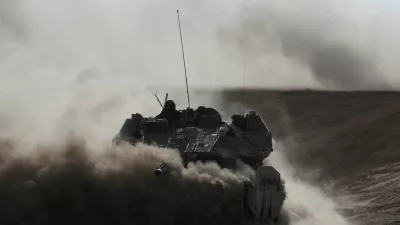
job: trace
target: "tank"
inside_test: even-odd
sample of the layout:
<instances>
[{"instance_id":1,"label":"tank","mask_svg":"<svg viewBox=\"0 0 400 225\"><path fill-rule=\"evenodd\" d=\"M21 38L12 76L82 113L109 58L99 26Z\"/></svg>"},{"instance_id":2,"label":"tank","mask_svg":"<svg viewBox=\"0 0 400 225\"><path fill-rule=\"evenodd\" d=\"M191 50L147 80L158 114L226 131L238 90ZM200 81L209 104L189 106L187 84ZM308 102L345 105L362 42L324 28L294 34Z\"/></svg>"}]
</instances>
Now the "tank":
<instances>
[{"instance_id":1,"label":"tank","mask_svg":"<svg viewBox=\"0 0 400 225\"><path fill-rule=\"evenodd\" d=\"M244 114L231 115L231 121L222 121L221 116L218 111L212 108L200 107L195 110L189 107L183 110L176 110L174 102L170 100L165 102L161 113L155 117L144 117L140 114L132 114L130 118L126 119L119 133L112 140L118 145L122 140L134 145L139 142L147 144L156 144L160 147L179 150L183 162L186 167L189 162L201 161L206 162L216 162L223 168L235 170L239 162L247 164L254 169L255 173L247 182L243 183L242 212L244 224L277 224L278 220L286 195L280 173L271 166L262 165L262 161L270 155L273 150L271 132L265 124L262 118L254 110ZM168 176L169 166L164 163L155 168L155 176ZM169 101L170 107L166 106Z\"/></svg>"}]
</instances>

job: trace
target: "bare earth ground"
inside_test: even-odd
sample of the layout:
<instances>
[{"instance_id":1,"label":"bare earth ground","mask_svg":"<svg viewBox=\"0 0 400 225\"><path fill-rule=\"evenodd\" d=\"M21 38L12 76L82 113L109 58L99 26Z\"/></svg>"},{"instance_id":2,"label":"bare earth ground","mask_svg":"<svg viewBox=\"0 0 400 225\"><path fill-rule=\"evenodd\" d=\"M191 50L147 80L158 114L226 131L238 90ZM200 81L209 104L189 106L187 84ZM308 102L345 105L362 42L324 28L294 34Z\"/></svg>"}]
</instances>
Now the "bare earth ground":
<instances>
[{"instance_id":1,"label":"bare earth ground","mask_svg":"<svg viewBox=\"0 0 400 225\"><path fill-rule=\"evenodd\" d=\"M349 210L349 214L364 224L400 224L400 178L399 174L400 168L400 93L394 92L336 92L296 91L234 90L227 90L222 93L227 103L238 102L244 103L250 108L260 113L272 131L276 139L289 143L289 153L291 162L298 166L321 169L320 181L327 180L335 180L340 186L353 194L358 195L360 200L371 200L367 206Z\"/></svg>"},{"instance_id":2,"label":"bare earth ground","mask_svg":"<svg viewBox=\"0 0 400 225\"><path fill-rule=\"evenodd\" d=\"M224 189L207 181L201 185L189 179L180 178L161 180L154 177L153 171L163 158L151 158L151 147L144 149L131 147L136 152L113 148L101 157L92 155L89 148L79 141L71 141L63 145L43 148L31 161L24 157L8 157L16 146L6 142L0 148L0 165L3 161L0 182L0 224L131 224L133 220L135 224L159 224L233 224L241 222L235 216L240 215L240 199L236 189ZM398 154L400 130L400 93L392 92L326 92L304 91L224 90L214 92L218 100L222 93L223 105L210 105L225 113L233 111L242 112L239 102L245 104L244 109L252 109L261 114L273 133L275 139L286 146L282 149L277 147L275 151L284 151L301 178L334 193L328 194L351 194L356 200L366 202L363 206L351 207L341 211L361 224L400 224L400 176L400 154ZM113 166L102 173L97 173L93 164L104 161L112 165L117 165L124 173L114 173ZM308 173L316 171L318 176L309 178ZM209 96L210 91L199 91ZM336 186L330 186L332 180Z\"/></svg>"}]
</instances>

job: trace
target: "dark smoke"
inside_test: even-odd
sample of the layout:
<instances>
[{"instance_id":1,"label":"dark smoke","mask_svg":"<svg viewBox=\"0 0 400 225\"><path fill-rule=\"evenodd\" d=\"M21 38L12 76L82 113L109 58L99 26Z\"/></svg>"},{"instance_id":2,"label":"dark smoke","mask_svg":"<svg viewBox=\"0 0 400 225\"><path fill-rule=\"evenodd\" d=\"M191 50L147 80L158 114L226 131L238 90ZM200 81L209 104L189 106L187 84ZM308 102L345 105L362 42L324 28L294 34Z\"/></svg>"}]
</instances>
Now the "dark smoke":
<instances>
[{"instance_id":1,"label":"dark smoke","mask_svg":"<svg viewBox=\"0 0 400 225\"><path fill-rule=\"evenodd\" d=\"M134 147L127 145L119 147L109 146L101 151L90 149L82 139L72 138L59 145L42 145L31 151L9 140L0 140L0 224L30 224L34 225L55 224L163 224L240 224L241 196L241 177L230 172L220 169L215 165L198 165L183 169L176 152L158 149L154 147L141 145ZM174 172L168 178L162 177L155 177L153 171L162 162L168 162L172 167Z\"/></svg>"}]
</instances>

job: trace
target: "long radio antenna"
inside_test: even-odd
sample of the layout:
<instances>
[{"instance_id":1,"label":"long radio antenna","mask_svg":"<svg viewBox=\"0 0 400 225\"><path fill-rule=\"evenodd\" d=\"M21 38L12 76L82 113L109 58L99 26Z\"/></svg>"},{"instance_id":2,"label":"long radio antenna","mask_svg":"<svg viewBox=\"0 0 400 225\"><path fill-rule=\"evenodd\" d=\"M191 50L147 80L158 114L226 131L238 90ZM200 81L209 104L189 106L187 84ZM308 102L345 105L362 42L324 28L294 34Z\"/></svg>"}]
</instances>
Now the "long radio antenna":
<instances>
[{"instance_id":1,"label":"long radio antenna","mask_svg":"<svg viewBox=\"0 0 400 225\"><path fill-rule=\"evenodd\" d=\"M177 10L178 21L180 33L180 37L181 43L182 52L184 67L185 76L186 84L187 94L189 109L190 107L190 99L188 85L187 74L186 69L186 65L184 51L182 35L181 27L180 23L179 10Z\"/></svg>"}]
</instances>

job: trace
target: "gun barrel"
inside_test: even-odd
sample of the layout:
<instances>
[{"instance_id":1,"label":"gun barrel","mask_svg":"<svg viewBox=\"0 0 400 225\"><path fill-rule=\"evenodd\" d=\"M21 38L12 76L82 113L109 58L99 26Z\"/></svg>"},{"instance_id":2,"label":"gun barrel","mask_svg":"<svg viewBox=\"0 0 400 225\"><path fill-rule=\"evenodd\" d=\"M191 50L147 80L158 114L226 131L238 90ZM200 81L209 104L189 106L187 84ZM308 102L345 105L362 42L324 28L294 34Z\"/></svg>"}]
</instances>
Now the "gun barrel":
<instances>
[{"instance_id":1,"label":"gun barrel","mask_svg":"<svg viewBox=\"0 0 400 225\"><path fill-rule=\"evenodd\" d=\"M155 175L157 176L160 176L165 174L168 173L168 165L166 163L162 163L160 166L159 165L155 171Z\"/></svg>"}]
</instances>

